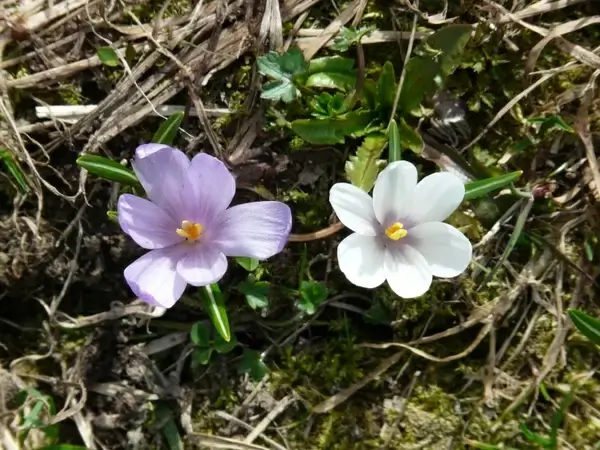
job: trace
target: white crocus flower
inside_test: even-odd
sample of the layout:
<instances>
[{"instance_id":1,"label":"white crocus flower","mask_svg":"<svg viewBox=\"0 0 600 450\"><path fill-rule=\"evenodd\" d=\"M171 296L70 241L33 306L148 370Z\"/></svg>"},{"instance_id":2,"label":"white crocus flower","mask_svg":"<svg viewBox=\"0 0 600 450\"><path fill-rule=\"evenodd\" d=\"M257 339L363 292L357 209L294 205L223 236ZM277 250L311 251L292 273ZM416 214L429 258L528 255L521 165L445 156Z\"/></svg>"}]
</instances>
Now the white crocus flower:
<instances>
[{"instance_id":1,"label":"white crocus flower","mask_svg":"<svg viewBox=\"0 0 600 450\"><path fill-rule=\"evenodd\" d=\"M456 277L468 267L472 257L472 246L468 239L457 229L443 222L460 204L464 197L465 189L460 179L451 173L441 172L427 176L417 184L417 170L414 165L406 161L398 161L388 165L379 175L374 186L373 197L359 188L347 183L337 183L330 189L330 202L340 221L354 232L340 243L337 251L339 267L350 282L360 287L374 288L387 281L393 291L402 298L413 298L423 295L431 285L433 276L448 278Z\"/></svg>"}]
</instances>

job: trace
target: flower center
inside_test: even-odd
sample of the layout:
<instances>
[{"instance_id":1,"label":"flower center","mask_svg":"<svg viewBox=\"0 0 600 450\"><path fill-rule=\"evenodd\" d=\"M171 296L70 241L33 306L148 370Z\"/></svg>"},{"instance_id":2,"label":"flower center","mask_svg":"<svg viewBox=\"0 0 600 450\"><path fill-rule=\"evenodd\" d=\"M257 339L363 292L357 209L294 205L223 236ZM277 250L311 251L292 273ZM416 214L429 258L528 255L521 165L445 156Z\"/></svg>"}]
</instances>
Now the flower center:
<instances>
[{"instance_id":1,"label":"flower center","mask_svg":"<svg viewBox=\"0 0 600 450\"><path fill-rule=\"evenodd\" d=\"M181 224L181 228L176 229L176 233L181 236L188 240L192 241L196 241L200 236L203 230L203 226L198 223L191 222L184 219Z\"/></svg>"},{"instance_id":2,"label":"flower center","mask_svg":"<svg viewBox=\"0 0 600 450\"><path fill-rule=\"evenodd\" d=\"M407 236L408 232L404 229L404 225L400 222L396 222L391 225L385 230L385 235L392 240L397 241Z\"/></svg>"}]
</instances>

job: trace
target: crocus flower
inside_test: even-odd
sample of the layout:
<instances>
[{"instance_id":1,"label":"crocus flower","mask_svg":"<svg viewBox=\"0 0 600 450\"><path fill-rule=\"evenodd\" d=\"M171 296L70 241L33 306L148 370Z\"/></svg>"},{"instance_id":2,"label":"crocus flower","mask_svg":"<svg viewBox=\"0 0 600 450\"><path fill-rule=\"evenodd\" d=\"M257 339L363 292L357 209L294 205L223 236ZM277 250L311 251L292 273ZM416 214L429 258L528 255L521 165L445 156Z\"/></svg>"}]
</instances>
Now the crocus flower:
<instances>
[{"instance_id":1,"label":"crocus flower","mask_svg":"<svg viewBox=\"0 0 600 450\"><path fill-rule=\"evenodd\" d=\"M414 165L404 160L389 164L379 175L375 184L372 197L359 188L347 183L337 183L330 189L330 202L340 221L354 232L340 243L337 250L339 267L350 282L360 287L374 288L386 281L396 294L404 298L413 298L424 294L430 287L433 276L451 278L460 274L468 267L472 256L472 247L468 239L454 227L443 222L462 202L465 190L460 179L448 172L435 173L424 178L417 185L417 171Z\"/></svg>"},{"instance_id":2,"label":"crocus flower","mask_svg":"<svg viewBox=\"0 0 600 450\"><path fill-rule=\"evenodd\" d=\"M264 201L229 207L236 190L235 179L221 161L206 154L197 154L191 161L183 152L161 144L146 144L137 148L132 166L149 200L128 194L120 195L118 202L118 217L121 228L139 245L149 251L126 268L124 272L126 281L137 296L151 305L166 308L173 306L183 293L187 285L204 286L218 281L225 273L228 265L226 256L247 257L263 260L281 252L287 240L292 222L290 207L280 202Z\"/></svg>"}]
</instances>

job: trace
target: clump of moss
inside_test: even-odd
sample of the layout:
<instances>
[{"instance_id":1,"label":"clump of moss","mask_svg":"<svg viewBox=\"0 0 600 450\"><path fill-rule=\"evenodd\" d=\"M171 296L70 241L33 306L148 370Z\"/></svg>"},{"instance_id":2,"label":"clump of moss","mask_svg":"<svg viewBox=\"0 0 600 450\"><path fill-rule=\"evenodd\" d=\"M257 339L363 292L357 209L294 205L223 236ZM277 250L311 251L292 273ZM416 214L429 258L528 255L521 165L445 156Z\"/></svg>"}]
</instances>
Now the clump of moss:
<instances>
[{"instance_id":1,"label":"clump of moss","mask_svg":"<svg viewBox=\"0 0 600 450\"><path fill-rule=\"evenodd\" d=\"M76 85L72 83L62 83L59 89L59 93L60 97L65 104L72 105L79 105L83 104L83 99L81 89L81 87Z\"/></svg>"}]
</instances>

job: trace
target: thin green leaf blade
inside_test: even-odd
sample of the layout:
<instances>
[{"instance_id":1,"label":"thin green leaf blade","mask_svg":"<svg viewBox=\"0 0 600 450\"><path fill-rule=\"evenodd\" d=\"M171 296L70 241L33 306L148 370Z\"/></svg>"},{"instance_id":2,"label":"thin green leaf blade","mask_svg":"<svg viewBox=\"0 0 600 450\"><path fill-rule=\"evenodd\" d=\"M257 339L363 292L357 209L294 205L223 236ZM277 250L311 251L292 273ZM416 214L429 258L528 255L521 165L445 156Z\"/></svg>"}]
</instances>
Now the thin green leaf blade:
<instances>
[{"instance_id":1,"label":"thin green leaf blade","mask_svg":"<svg viewBox=\"0 0 600 450\"><path fill-rule=\"evenodd\" d=\"M132 186L141 186L134 172L115 161L98 155L82 155L76 161L78 165L85 169L90 173L99 177L112 181Z\"/></svg>"},{"instance_id":2,"label":"thin green leaf blade","mask_svg":"<svg viewBox=\"0 0 600 450\"><path fill-rule=\"evenodd\" d=\"M512 232L508 243L499 259L491 270L487 274L477 290L478 291L492 279L498 270L508 258L515 246L523 230L530 212L533 205L534 198L530 197L527 201L517 219L513 232Z\"/></svg>"},{"instance_id":3,"label":"thin green leaf blade","mask_svg":"<svg viewBox=\"0 0 600 450\"><path fill-rule=\"evenodd\" d=\"M167 145L172 145L173 142L184 117L184 111L178 111L168 117L154 135L152 141L152 142Z\"/></svg>"},{"instance_id":4,"label":"thin green leaf blade","mask_svg":"<svg viewBox=\"0 0 600 450\"><path fill-rule=\"evenodd\" d=\"M0 158L8 171L13 177L23 192L24 193L28 193L30 189L25 177L19 166L8 149L0 149Z\"/></svg>"},{"instance_id":5,"label":"thin green leaf blade","mask_svg":"<svg viewBox=\"0 0 600 450\"><path fill-rule=\"evenodd\" d=\"M388 138L389 142L388 155L388 162L390 163L401 160L402 151L399 132L397 122L393 119L392 119L388 128Z\"/></svg>"},{"instance_id":6,"label":"thin green leaf blade","mask_svg":"<svg viewBox=\"0 0 600 450\"><path fill-rule=\"evenodd\" d=\"M200 294L205 308L213 325L219 334L225 341L229 342L231 338L231 335L229 323L223 297L219 287L217 284L211 284L200 289Z\"/></svg>"},{"instance_id":7,"label":"thin green leaf blade","mask_svg":"<svg viewBox=\"0 0 600 450\"><path fill-rule=\"evenodd\" d=\"M525 424L521 423L520 428L524 436L529 440L545 448L547 448L550 443L550 441L536 433L531 431Z\"/></svg>"},{"instance_id":8,"label":"thin green leaf blade","mask_svg":"<svg viewBox=\"0 0 600 450\"><path fill-rule=\"evenodd\" d=\"M600 345L600 320L589 315L582 311L574 309L569 309L568 314L576 328L586 337L592 342L597 345Z\"/></svg>"},{"instance_id":9,"label":"thin green leaf blade","mask_svg":"<svg viewBox=\"0 0 600 450\"><path fill-rule=\"evenodd\" d=\"M464 200L472 200L486 195L491 192L501 189L520 178L523 172L521 171L515 171L498 176L472 182L465 185L465 193Z\"/></svg>"},{"instance_id":10,"label":"thin green leaf blade","mask_svg":"<svg viewBox=\"0 0 600 450\"><path fill-rule=\"evenodd\" d=\"M156 410L156 422L162 424L161 430L168 446L169 450L183 450L183 442L179 433L179 431L174 419L172 410L164 404L158 404Z\"/></svg>"}]
</instances>

